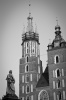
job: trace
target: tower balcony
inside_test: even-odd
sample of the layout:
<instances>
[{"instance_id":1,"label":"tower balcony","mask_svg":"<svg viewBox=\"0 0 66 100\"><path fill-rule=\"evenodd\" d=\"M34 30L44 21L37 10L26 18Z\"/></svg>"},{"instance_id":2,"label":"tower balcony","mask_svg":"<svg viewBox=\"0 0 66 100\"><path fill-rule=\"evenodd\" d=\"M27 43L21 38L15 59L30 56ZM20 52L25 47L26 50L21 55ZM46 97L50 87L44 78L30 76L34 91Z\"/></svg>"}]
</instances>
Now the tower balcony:
<instances>
[{"instance_id":1,"label":"tower balcony","mask_svg":"<svg viewBox=\"0 0 66 100\"><path fill-rule=\"evenodd\" d=\"M39 44L39 34L32 32L27 32L23 34L22 35L22 43L23 45L24 41L30 40L34 40L38 42Z\"/></svg>"}]
</instances>

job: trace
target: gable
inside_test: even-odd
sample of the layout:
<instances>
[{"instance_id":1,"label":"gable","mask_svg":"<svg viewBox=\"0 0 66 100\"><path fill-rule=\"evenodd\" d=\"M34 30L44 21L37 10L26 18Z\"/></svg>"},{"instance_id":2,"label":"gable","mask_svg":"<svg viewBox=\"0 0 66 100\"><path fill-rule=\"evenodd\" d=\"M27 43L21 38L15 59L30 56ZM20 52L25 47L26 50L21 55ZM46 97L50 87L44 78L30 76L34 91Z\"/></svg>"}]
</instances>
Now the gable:
<instances>
[{"instance_id":1,"label":"gable","mask_svg":"<svg viewBox=\"0 0 66 100\"><path fill-rule=\"evenodd\" d=\"M49 77L48 70L48 66L47 66L44 72L44 74L43 72L36 86L38 89L38 87L42 87L49 86Z\"/></svg>"}]
</instances>

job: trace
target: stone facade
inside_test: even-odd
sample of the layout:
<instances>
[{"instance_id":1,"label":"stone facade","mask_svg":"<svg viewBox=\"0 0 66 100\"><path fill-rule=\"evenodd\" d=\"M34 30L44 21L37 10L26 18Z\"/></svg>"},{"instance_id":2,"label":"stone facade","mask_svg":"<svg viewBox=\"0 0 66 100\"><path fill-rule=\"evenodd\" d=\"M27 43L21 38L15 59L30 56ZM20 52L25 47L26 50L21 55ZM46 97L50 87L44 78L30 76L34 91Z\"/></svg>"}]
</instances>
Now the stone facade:
<instances>
[{"instance_id":1,"label":"stone facade","mask_svg":"<svg viewBox=\"0 0 66 100\"><path fill-rule=\"evenodd\" d=\"M39 79L42 73L42 61L40 59L40 55L39 44L40 46L39 39L39 35L35 32L33 30L32 21L33 17L32 19L30 12L29 14L29 17L27 18L28 20L28 29L24 34L23 32L22 39L22 58L20 59L19 72L19 97L23 99L23 100L27 100L31 99L29 100L34 100L35 98L36 90L36 86Z\"/></svg>"},{"instance_id":2,"label":"stone facade","mask_svg":"<svg viewBox=\"0 0 66 100\"><path fill-rule=\"evenodd\" d=\"M47 52L48 60L46 68L44 72L42 72L42 61L40 59L40 53L39 44L40 46L39 40L39 36L35 31L34 33L33 28L32 21L33 17L31 17L31 13L29 13L28 22L27 31L23 33L22 38L22 58L20 59L19 72L19 98L23 100L66 100L66 43L64 39L62 38L61 33L61 29L59 25L57 24L55 27L55 39L51 42L53 43L48 44L48 48Z\"/></svg>"}]
</instances>

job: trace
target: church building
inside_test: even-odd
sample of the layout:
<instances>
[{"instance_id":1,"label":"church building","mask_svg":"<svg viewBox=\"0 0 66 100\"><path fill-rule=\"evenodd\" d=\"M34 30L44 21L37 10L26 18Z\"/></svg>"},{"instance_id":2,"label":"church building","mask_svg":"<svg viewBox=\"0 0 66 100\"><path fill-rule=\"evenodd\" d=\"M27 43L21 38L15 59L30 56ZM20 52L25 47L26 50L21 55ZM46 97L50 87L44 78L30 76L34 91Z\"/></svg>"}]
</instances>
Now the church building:
<instances>
[{"instance_id":1,"label":"church building","mask_svg":"<svg viewBox=\"0 0 66 100\"><path fill-rule=\"evenodd\" d=\"M31 13L29 13L29 15L27 19L28 21L27 29L26 33L25 30L22 35L22 58L20 59L19 68L19 98L23 100L66 100L66 43L64 39L62 38L61 33L61 28L58 24L57 22L57 25L55 27L55 37L52 42L53 43L48 44L47 48L48 46L47 52L48 60L47 65L44 72L43 73L42 65L42 61L40 59L40 48L39 35L36 30L34 32L33 25L33 17L31 17Z\"/></svg>"}]
</instances>

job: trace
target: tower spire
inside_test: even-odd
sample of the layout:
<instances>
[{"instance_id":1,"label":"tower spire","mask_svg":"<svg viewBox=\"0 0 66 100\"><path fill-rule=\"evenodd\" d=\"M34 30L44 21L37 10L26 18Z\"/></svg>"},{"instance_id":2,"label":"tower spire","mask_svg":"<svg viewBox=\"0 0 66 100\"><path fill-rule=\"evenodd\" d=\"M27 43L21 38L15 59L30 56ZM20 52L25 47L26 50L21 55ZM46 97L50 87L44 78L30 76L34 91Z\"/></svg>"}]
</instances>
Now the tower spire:
<instances>
[{"instance_id":1,"label":"tower spire","mask_svg":"<svg viewBox=\"0 0 66 100\"><path fill-rule=\"evenodd\" d=\"M58 26L58 18L56 16L56 20Z\"/></svg>"},{"instance_id":2,"label":"tower spire","mask_svg":"<svg viewBox=\"0 0 66 100\"><path fill-rule=\"evenodd\" d=\"M31 14L31 10L30 7L31 9L31 4L30 0L29 1L29 15Z\"/></svg>"},{"instance_id":3,"label":"tower spire","mask_svg":"<svg viewBox=\"0 0 66 100\"><path fill-rule=\"evenodd\" d=\"M29 0L29 15L27 19L28 21L27 32L33 32L33 22L32 24L33 17L31 17L31 11L30 10L31 4Z\"/></svg>"}]
</instances>

